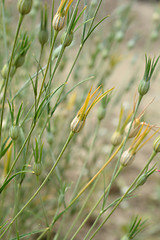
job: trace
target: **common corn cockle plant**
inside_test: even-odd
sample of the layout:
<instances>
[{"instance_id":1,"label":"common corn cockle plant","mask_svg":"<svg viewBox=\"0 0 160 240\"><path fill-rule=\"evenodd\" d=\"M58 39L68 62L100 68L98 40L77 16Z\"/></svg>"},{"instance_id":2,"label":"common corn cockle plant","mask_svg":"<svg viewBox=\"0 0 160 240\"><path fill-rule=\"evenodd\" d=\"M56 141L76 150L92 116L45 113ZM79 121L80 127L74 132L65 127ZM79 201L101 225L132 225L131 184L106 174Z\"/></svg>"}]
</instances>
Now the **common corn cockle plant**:
<instances>
[{"instance_id":1,"label":"common corn cockle plant","mask_svg":"<svg viewBox=\"0 0 160 240\"><path fill-rule=\"evenodd\" d=\"M103 0L74 0L48 0L45 5L40 0L17 0L18 6L12 1L1 0L0 10L2 14L0 18L0 51L1 57L0 61L1 71L0 100L0 239L20 239L24 238L42 240L42 239L71 240L77 238L85 240L91 240L111 216L123 200L127 201L135 195L139 188L148 187L146 183L148 178L152 179L158 164L149 165L160 150L159 136L154 142L152 155L147 159L148 155L143 156L143 150L141 156L145 158L146 164L139 159L137 168L130 167L134 178L133 182L129 183L127 167L146 143L150 143L151 138L159 132L158 124L150 124L142 117L147 107L139 114L139 106L150 86L150 82L158 63L159 57L153 59L146 57L145 72L138 89L139 97L127 114L121 102L130 101L130 97L136 88L137 72L131 76L132 71L128 71L130 81L124 83L123 68L121 74L117 74L116 66L122 67L121 62L125 59L124 50L125 40L124 36L131 21L132 3L126 4L115 11L108 12L108 5L104 12L100 10ZM142 222L139 218L135 218L129 229L124 233L125 237L132 238L138 232ZM119 115L118 125L111 136L110 132L111 122ZM105 238L112 240L108 232L103 236L99 235L95 239ZM114 82L118 96L115 101L112 87ZM125 193L122 188L125 183L129 186ZM115 191L112 187L118 179L118 184ZM121 208L126 217L129 210ZM118 225L118 236L122 236L120 227ZM113 72L115 73L115 82L111 80ZM94 92L89 86L97 86ZM122 91L119 92L120 82L122 82ZM114 228L117 228L117 221L112 220L115 224ZM107 16L112 24L107 24ZM110 1L110 5L115 4L114 0ZM94 117L89 116L91 109ZM129 67L126 60L125 69ZM86 223L84 231L80 232ZM136 36L133 32L132 40ZM124 44L120 46L122 39ZM70 116L74 116L72 122ZM17 20L17 31L15 28ZM100 23L102 27L98 30ZM83 98L84 102L79 104ZM75 96L79 97L78 102ZM140 69L141 64L137 64Z\"/></svg>"}]
</instances>

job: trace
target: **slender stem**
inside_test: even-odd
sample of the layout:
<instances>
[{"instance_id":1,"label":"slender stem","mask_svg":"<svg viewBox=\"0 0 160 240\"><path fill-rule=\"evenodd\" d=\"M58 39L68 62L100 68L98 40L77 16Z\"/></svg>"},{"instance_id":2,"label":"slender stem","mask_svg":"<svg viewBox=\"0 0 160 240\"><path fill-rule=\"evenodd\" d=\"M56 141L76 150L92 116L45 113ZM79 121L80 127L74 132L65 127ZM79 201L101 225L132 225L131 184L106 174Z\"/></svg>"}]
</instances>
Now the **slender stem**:
<instances>
[{"instance_id":1,"label":"slender stem","mask_svg":"<svg viewBox=\"0 0 160 240\"><path fill-rule=\"evenodd\" d=\"M1 239L11 226L18 217L31 202L37 195L48 180L50 176L56 167L60 160L64 152L72 138L74 134L73 132L70 132L69 136L67 140L56 161L46 177L35 193L33 195L21 209L12 220L5 230L4 231L0 236L0 240Z\"/></svg>"},{"instance_id":2,"label":"slender stem","mask_svg":"<svg viewBox=\"0 0 160 240\"><path fill-rule=\"evenodd\" d=\"M98 181L100 176L99 175L92 187L84 203L76 217L73 222L66 234L64 238L64 240L66 240L69 234L73 228L74 226L75 228L75 225L79 218L85 207L93 192Z\"/></svg>"},{"instance_id":3,"label":"slender stem","mask_svg":"<svg viewBox=\"0 0 160 240\"><path fill-rule=\"evenodd\" d=\"M14 53L18 37L20 30L21 25L23 20L23 16L21 15L20 15L18 24L16 33L14 42L11 55L9 63L8 71L7 76L5 82L4 91L2 103L1 115L0 126L0 147L1 145L1 141L2 129L2 125L4 112L4 108L6 96L7 90L9 79L10 72L12 64Z\"/></svg>"},{"instance_id":4,"label":"slender stem","mask_svg":"<svg viewBox=\"0 0 160 240\"><path fill-rule=\"evenodd\" d=\"M3 33L4 43L6 58L6 62L8 59L8 49L7 42L6 31L5 16L5 12L4 1L2 0L2 17L3 29Z\"/></svg>"},{"instance_id":5,"label":"slender stem","mask_svg":"<svg viewBox=\"0 0 160 240\"><path fill-rule=\"evenodd\" d=\"M36 117L37 105L37 95L38 81L38 73L40 69L42 55L44 47L44 45L41 45L41 47L39 59L37 68L37 72L35 82L35 88L34 91L35 89L34 95L35 93L35 115Z\"/></svg>"},{"instance_id":6,"label":"slender stem","mask_svg":"<svg viewBox=\"0 0 160 240\"><path fill-rule=\"evenodd\" d=\"M55 42L58 35L58 31L54 31L54 35L52 44L49 56L48 61L45 72L41 86L39 94L37 101L37 107L38 105L40 100L41 94L42 96L43 89L45 82L48 71L50 64L52 56L52 54Z\"/></svg>"},{"instance_id":7,"label":"slender stem","mask_svg":"<svg viewBox=\"0 0 160 240\"><path fill-rule=\"evenodd\" d=\"M137 177L132 183L128 189L125 193L120 199L113 209L112 210L100 225L91 237L90 240L94 238L94 237L106 222L109 218L114 212L116 209L124 199L131 190L136 183L139 178L144 172L145 170L149 165L153 159L156 155L157 153L154 151L153 151L147 163L143 169L141 171Z\"/></svg>"},{"instance_id":8,"label":"slender stem","mask_svg":"<svg viewBox=\"0 0 160 240\"><path fill-rule=\"evenodd\" d=\"M86 222L92 214L97 207L104 197L104 196L108 190L109 186L108 184L108 186L105 190L104 192L101 196L97 202L93 207L89 213L85 218L77 230L74 234L72 238L70 239L73 240L78 233L82 228ZM119 170L118 169L116 176L115 174L114 180L117 178L120 173L122 169L120 167Z\"/></svg>"},{"instance_id":9,"label":"slender stem","mask_svg":"<svg viewBox=\"0 0 160 240\"><path fill-rule=\"evenodd\" d=\"M69 208L82 194L89 186L102 172L106 167L113 159L117 154L122 147L123 145L123 141L120 146L119 146L115 152L109 159L101 168L92 178L83 188L71 202L67 208Z\"/></svg>"},{"instance_id":10,"label":"slender stem","mask_svg":"<svg viewBox=\"0 0 160 240\"><path fill-rule=\"evenodd\" d=\"M42 208L44 217L46 222L46 226L48 227L49 225L46 212L45 209L43 201L41 194L41 192L39 192L39 195ZM39 176L37 176L37 183L39 187Z\"/></svg>"}]
</instances>

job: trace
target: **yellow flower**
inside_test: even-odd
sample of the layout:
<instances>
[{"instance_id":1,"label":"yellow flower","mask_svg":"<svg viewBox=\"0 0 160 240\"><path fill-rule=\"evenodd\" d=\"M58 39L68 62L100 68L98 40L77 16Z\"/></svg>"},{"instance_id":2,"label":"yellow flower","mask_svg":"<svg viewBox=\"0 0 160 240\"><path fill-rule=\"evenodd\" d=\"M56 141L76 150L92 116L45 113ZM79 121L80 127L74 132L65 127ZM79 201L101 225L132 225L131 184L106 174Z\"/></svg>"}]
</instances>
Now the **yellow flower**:
<instances>
[{"instance_id":1,"label":"yellow flower","mask_svg":"<svg viewBox=\"0 0 160 240\"><path fill-rule=\"evenodd\" d=\"M53 19L53 28L57 31L61 31L59 30L63 29L65 22L66 16L70 6L73 1L74 0L61 0L61 2L56 14L55 15ZM67 4L68 2L68 6Z\"/></svg>"},{"instance_id":2,"label":"yellow flower","mask_svg":"<svg viewBox=\"0 0 160 240\"><path fill-rule=\"evenodd\" d=\"M100 85L94 92L92 95L91 92L92 88L91 88L83 105L78 112L76 116L73 120L71 124L71 128L72 132L76 133L80 131L83 127L85 123L86 118L88 115L91 109L104 97L111 91L114 89L112 88L105 92L101 95L100 94L102 90ZM99 90L100 90L99 92L89 107L88 106L89 102L94 96L98 91Z\"/></svg>"}]
</instances>

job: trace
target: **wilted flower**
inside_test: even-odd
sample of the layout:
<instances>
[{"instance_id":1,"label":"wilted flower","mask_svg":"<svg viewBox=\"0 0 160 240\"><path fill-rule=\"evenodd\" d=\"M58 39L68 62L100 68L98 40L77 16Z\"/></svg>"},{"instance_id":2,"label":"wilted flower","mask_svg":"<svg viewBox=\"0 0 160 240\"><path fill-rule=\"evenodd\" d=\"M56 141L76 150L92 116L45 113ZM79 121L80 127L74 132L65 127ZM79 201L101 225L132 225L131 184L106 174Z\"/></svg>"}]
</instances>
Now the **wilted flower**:
<instances>
[{"instance_id":1,"label":"wilted flower","mask_svg":"<svg viewBox=\"0 0 160 240\"><path fill-rule=\"evenodd\" d=\"M89 102L101 87L100 85L94 92L91 96L91 92L92 88L91 88L83 105L79 111L78 112L76 116L73 120L71 124L71 128L72 132L76 133L80 131L83 127L85 123L86 118L88 115L88 114L93 107L104 97L111 91L113 90L113 88L108 90L109 91L104 92L101 96L99 96L101 92L101 89L95 98L94 100L88 108L88 106Z\"/></svg>"}]
</instances>

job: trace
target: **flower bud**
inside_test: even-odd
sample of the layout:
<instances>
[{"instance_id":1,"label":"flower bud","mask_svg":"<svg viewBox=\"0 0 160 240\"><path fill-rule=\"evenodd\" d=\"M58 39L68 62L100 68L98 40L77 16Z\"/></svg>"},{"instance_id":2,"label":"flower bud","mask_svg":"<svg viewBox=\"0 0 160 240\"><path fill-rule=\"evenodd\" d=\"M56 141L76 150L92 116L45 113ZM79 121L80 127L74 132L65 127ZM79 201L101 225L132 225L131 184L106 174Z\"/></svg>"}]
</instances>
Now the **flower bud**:
<instances>
[{"instance_id":1,"label":"flower bud","mask_svg":"<svg viewBox=\"0 0 160 240\"><path fill-rule=\"evenodd\" d=\"M128 138L132 138L136 136L138 132L141 125L141 123L139 119L135 119L132 125ZM132 122L129 122L126 127L125 129L125 133L127 134L129 130L131 123Z\"/></svg>"},{"instance_id":2,"label":"flower bud","mask_svg":"<svg viewBox=\"0 0 160 240\"><path fill-rule=\"evenodd\" d=\"M117 42L121 42L122 41L124 37L124 33L120 30L116 33L115 38Z\"/></svg>"},{"instance_id":3,"label":"flower bud","mask_svg":"<svg viewBox=\"0 0 160 240\"><path fill-rule=\"evenodd\" d=\"M20 55L16 60L14 64L14 65L16 68L20 67L24 64L25 60L25 55Z\"/></svg>"},{"instance_id":4,"label":"flower bud","mask_svg":"<svg viewBox=\"0 0 160 240\"><path fill-rule=\"evenodd\" d=\"M25 15L29 13L31 11L32 5L32 0L19 0L18 5L19 12L21 15Z\"/></svg>"},{"instance_id":5,"label":"flower bud","mask_svg":"<svg viewBox=\"0 0 160 240\"><path fill-rule=\"evenodd\" d=\"M35 162L33 166L33 170L36 176L37 176L41 175L42 171L42 164L41 163L37 163Z\"/></svg>"},{"instance_id":6,"label":"flower bud","mask_svg":"<svg viewBox=\"0 0 160 240\"><path fill-rule=\"evenodd\" d=\"M50 144L50 146L53 142L54 137L52 132L47 131L46 139L47 139L48 144Z\"/></svg>"},{"instance_id":7,"label":"flower bud","mask_svg":"<svg viewBox=\"0 0 160 240\"><path fill-rule=\"evenodd\" d=\"M8 64L5 64L2 69L1 72L2 77L5 79L7 78L8 70ZM15 66L11 66L10 75L11 79L13 77L16 71L16 67Z\"/></svg>"},{"instance_id":8,"label":"flower bud","mask_svg":"<svg viewBox=\"0 0 160 240\"><path fill-rule=\"evenodd\" d=\"M117 146L121 143L123 138L122 134L118 131L115 131L112 136L111 138L111 142L113 146Z\"/></svg>"},{"instance_id":9,"label":"flower bud","mask_svg":"<svg viewBox=\"0 0 160 240\"><path fill-rule=\"evenodd\" d=\"M43 46L48 40L48 31L46 30L40 30L38 38L41 45Z\"/></svg>"},{"instance_id":10,"label":"flower bud","mask_svg":"<svg viewBox=\"0 0 160 240\"><path fill-rule=\"evenodd\" d=\"M81 120L76 116L71 123L71 129L73 133L77 133L83 128L85 121L86 120Z\"/></svg>"},{"instance_id":11,"label":"flower bud","mask_svg":"<svg viewBox=\"0 0 160 240\"><path fill-rule=\"evenodd\" d=\"M141 185L145 184L146 180L147 182L148 175L147 174L143 174L143 176L142 174L137 182L136 187L143 186Z\"/></svg>"},{"instance_id":12,"label":"flower bud","mask_svg":"<svg viewBox=\"0 0 160 240\"><path fill-rule=\"evenodd\" d=\"M135 156L131 151L129 148L128 150L124 151L121 157L120 161L121 165L125 167L126 166L130 165L134 159L134 155Z\"/></svg>"},{"instance_id":13,"label":"flower bud","mask_svg":"<svg viewBox=\"0 0 160 240\"><path fill-rule=\"evenodd\" d=\"M11 126L11 127L9 131L10 136L12 140L17 140L17 139L19 135L19 126L15 125Z\"/></svg>"},{"instance_id":14,"label":"flower bud","mask_svg":"<svg viewBox=\"0 0 160 240\"><path fill-rule=\"evenodd\" d=\"M144 79L142 80L141 80L138 87L138 91L141 96L145 95L149 90L150 86L150 81L145 81Z\"/></svg>"},{"instance_id":15,"label":"flower bud","mask_svg":"<svg viewBox=\"0 0 160 240\"><path fill-rule=\"evenodd\" d=\"M53 19L53 23L52 23L54 30L59 31L63 29L65 22L65 16L66 15L62 16L58 13L56 13Z\"/></svg>"},{"instance_id":16,"label":"flower bud","mask_svg":"<svg viewBox=\"0 0 160 240\"><path fill-rule=\"evenodd\" d=\"M7 78L8 70L8 64L5 64L2 69L1 72L2 77L5 79Z\"/></svg>"},{"instance_id":17,"label":"flower bud","mask_svg":"<svg viewBox=\"0 0 160 240\"><path fill-rule=\"evenodd\" d=\"M99 121L100 120L101 122L102 118L103 120L106 114L106 109L104 107L100 106L98 110L97 116Z\"/></svg>"},{"instance_id":18,"label":"flower bud","mask_svg":"<svg viewBox=\"0 0 160 240\"><path fill-rule=\"evenodd\" d=\"M65 41L64 47L67 47L72 43L73 39L73 34L71 31L70 35L69 33ZM61 37L61 44L63 44L65 38L67 33L65 32L64 32Z\"/></svg>"},{"instance_id":19,"label":"flower bud","mask_svg":"<svg viewBox=\"0 0 160 240\"><path fill-rule=\"evenodd\" d=\"M156 138L153 144L153 148L156 153L160 152L160 136L157 138Z\"/></svg>"}]
</instances>

